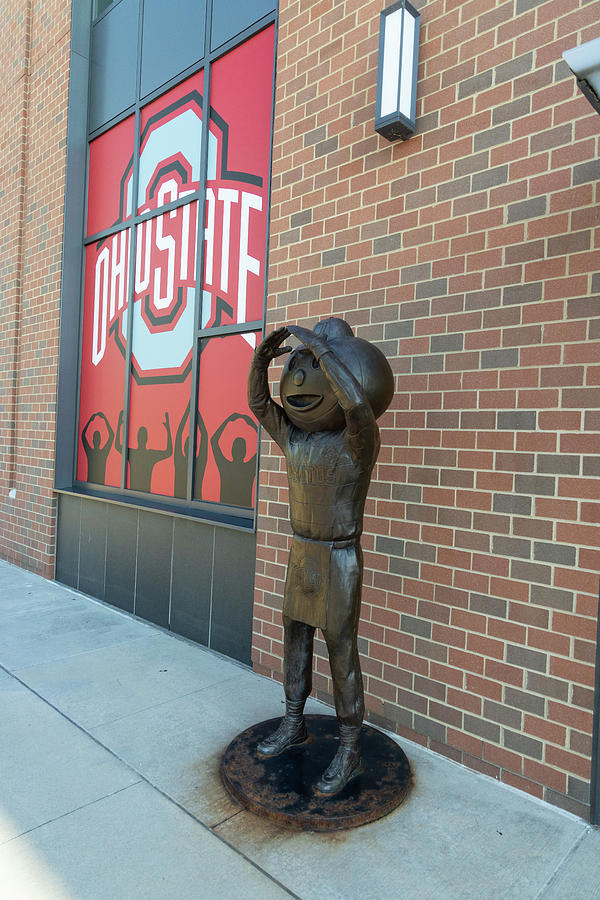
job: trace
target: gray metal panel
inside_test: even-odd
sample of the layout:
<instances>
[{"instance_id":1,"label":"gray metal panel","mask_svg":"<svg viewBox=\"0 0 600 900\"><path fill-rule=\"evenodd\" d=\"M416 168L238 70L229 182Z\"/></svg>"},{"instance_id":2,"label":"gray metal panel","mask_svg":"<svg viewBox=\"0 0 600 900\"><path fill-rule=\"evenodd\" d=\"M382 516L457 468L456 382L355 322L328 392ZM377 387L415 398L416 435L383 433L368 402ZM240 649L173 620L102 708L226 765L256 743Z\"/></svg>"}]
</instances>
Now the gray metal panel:
<instances>
[{"instance_id":1,"label":"gray metal panel","mask_svg":"<svg viewBox=\"0 0 600 900\"><path fill-rule=\"evenodd\" d=\"M205 44L205 20L206 0L170 0L169 4L161 0L145 0L144 11L142 44L141 97L146 95L202 58Z\"/></svg>"},{"instance_id":2,"label":"gray metal panel","mask_svg":"<svg viewBox=\"0 0 600 900\"><path fill-rule=\"evenodd\" d=\"M215 528L198 522L175 518L174 528L173 561L170 626L173 631L206 645L208 644L212 575L213 544Z\"/></svg>"},{"instance_id":3,"label":"gray metal panel","mask_svg":"<svg viewBox=\"0 0 600 900\"><path fill-rule=\"evenodd\" d=\"M171 573L172 530L173 524L172 517L140 510L139 515L135 614L164 627L168 627Z\"/></svg>"},{"instance_id":4,"label":"gray metal panel","mask_svg":"<svg viewBox=\"0 0 600 900\"><path fill-rule=\"evenodd\" d=\"M136 98L136 89L139 0L122 0L92 26L90 88L90 130L96 129L134 103Z\"/></svg>"},{"instance_id":5,"label":"gray metal panel","mask_svg":"<svg viewBox=\"0 0 600 900\"><path fill-rule=\"evenodd\" d=\"M90 26L92 11L92 0L72 0L71 9L71 53L77 53L87 58L89 54ZM87 83L85 87L87 90Z\"/></svg>"},{"instance_id":6,"label":"gray metal panel","mask_svg":"<svg viewBox=\"0 0 600 900\"><path fill-rule=\"evenodd\" d=\"M134 608L138 509L108 504L106 554L105 601L125 611L132 612Z\"/></svg>"},{"instance_id":7,"label":"gray metal panel","mask_svg":"<svg viewBox=\"0 0 600 900\"><path fill-rule=\"evenodd\" d=\"M104 599L104 589L106 549L107 504L93 500L83 499L81 509L80 552L79 589L83 592L100 599Z\"/></svg>"},{"instance_id":8,"label":"gray metal panel","mask_svg":"<svg viewBox=\"0 0 600 900\"><path fill-rule=\"evenodd\" d=\"M246 28L275 10L277 5L276 0L244 0L244 2L232 2L226 3L214 0L213 4L211 38L211 50L215 49L228 40L234 37Z\"/></svg>"},{"instance_id":9,"label":"gray metal panel","mask_svg":"<svg viewBox=\"0 0 600 900\"><path fill-rule=\"evenodd\" d=\"M213 594L211 626L210 647L226 655L237 659L246 664L251 664L251 645L256 544L256 535L217 527L216 532L214 559Z\"/></svg>"},{"instance_id":10,"label":"gray metal panel","mask_svg":"<svg viewBox=\"0 0 600 900\"><path fill-rule=\"evenodd\" d=\"M56 558L56 580L71 587L78 588L79 570L80 527L81 509L81 497L66 495L59 495L58 502Z\"/></svg>"}]
</instances>

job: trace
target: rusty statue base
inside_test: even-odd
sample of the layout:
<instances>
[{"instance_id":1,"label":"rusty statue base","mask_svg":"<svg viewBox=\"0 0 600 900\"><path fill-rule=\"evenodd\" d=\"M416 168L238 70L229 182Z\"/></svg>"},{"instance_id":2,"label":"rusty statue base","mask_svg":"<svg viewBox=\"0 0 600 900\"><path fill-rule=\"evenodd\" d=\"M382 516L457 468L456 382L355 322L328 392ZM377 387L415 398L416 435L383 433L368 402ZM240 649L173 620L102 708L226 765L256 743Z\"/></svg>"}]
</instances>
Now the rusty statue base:
<instances>
[{"instance_id":1,"label":"rusty statue base","mask_svg":"<svg viewBox=\"0 0 600 900\"><path fill-rule=\"evenodd\" d=\"M306 830L327 831L353 828L379 819L393 811L405 798L411 783L410 767L404 752L389 736L367 725L363 725L360 734L360 752L364 769L334 796L325 796L316 789L320 777L335 754L340 740L338 721L335 716L306 715L307 739L277 755L270 757L257 754L256 747L273 733L280 720L272 719L255 725L238 735L226 749L221 766L221 775L228 792L249 811L280 824Z\"/></svg>"}]
</instances>

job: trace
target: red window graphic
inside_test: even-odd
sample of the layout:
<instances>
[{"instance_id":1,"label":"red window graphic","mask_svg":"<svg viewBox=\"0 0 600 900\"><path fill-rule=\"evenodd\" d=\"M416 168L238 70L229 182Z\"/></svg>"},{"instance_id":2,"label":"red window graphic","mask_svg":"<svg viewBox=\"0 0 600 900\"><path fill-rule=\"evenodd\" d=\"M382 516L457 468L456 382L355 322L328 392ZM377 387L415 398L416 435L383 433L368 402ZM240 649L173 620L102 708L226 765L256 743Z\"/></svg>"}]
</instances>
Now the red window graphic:
<instances>
[{"instance_id":1,"label":"red window graphic","mask_svg":"<svg viewBox=\"0 0 600 900\"><path fill-rule=\"evenodd\" d=\"M203 71L195 74L141 110L139 152L133 153L134 120L133 116L90 143L87 234L110 233L86 246L77 479L171 497L198 499L246 508L253 506L254 477L250 478L251 460L255 473L256 428L245 403L245 383L257 332L243 325L262 321L264 299L274 31L271 26L212 65L210 111L207 134L203 130ZM240 325L239 334L211 335L209 330ZM127 452L126 481L121 485L122 453ZM198 285L199 261L203 260L202 283ZM131 368L127 379L124 371L130 354ZM128 429L123 426L128 397ZM188 469L193 472L193 485L188 486ZM203 221L199 223L200 201L203 205ZM197 383L192 384L192 370L198 373ZM190 451L194 453L194 465L188 465Z\"/></svg>"},{"instance_id":2,"label":"red window graphic","mask_svg":"<svg viewBox=\"0 0 600 900\"><path fill-rule=\"evenodd\" d=\"M107 249L115 240L118 248L124 235L127 243L127 229L98 244L87 245L85 257L85 278L80 399L79 444L77 471L78 480L119 487L121 479L121 458L115 442L119 412L123 408L125 360L108 327L112 302L117 303L116 297L120 295L120 275L110 272L107 260ZM113 275L113 288L111 301L111 275Z\"/></svg>"},{"instance_id":3,"label":"red window graphic","mask_svg":"<svg viewBox=\"0 0 600 900\"><path fill-rule=\"evenodd\" d=\"M90 236L112 228L116 223L131 217L131 199L134 138L134 117L131 116L90 143L89 153L88 200L86 236Z\"/></svg>"},{"instance_id":4,"label":"red window graphic","mask_svg":"<svg viewBox=\"0 0 600 900\"><path fill-rule=\"evenodd\" d=\"M228 505L250 508L254 506L257 442L257 425L247 406L247 377L254 347L261 334L241 333L202 341L199 369L198 401L199 449L195 466L195 498L223 503Z\"/></svg>"}]
</instances>

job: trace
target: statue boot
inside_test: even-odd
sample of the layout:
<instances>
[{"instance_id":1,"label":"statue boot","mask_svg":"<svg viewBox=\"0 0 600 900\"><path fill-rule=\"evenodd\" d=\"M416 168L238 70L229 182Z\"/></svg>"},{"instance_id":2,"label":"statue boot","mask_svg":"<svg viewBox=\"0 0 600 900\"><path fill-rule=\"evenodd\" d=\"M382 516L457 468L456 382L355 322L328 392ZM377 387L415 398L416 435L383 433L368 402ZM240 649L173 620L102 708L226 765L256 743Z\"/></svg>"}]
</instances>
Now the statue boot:
<instances>
[{"instance_id":1,"label":"statue boot","mask_svg":"<svg viewBox=\"0 0 600 900\"><path fill-rule=\"evenodd\" d=\"M331 796L341 792L348 783L364 771L359 746L360 736L362 725L354 726L345 725L340 723L340 743L337 751L328 767L315 785L316 792L327 796Z\"/></svg>"},{"instance_id":2,"label":"statue boot","mask_svg":"<svg viewBox=\"0 0 600 900\"><path fill-rule=\"evenodd\" d=\"M302 744L307 741L308 735L303 712L305 701L286 701L286 712L277 729L270 735L258 744L257 749L260 756L273 757L291 747Z\"/></svg>"}]
</instances>

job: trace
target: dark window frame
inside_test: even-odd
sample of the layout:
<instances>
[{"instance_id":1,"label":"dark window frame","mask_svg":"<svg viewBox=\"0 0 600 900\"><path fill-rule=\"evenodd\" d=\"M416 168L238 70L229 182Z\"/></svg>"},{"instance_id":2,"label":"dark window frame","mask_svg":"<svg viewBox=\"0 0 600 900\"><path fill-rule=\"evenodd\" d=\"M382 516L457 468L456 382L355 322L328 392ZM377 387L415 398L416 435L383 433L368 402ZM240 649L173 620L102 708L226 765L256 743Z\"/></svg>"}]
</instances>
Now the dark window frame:
<instances>
[{"instance_id":1,"label":"dark window frame","mask_svg":"<svg viewBox=\"0 0 600 900\"><path fill-rule=\"evenodd\" d=\"M200 169L200 188L192 194L144 214L138 214L136 207L131 218L94 235L86 236L89 156L89 143L128 118L134 116L133 191L136 196L142 109L197 72L204 70L203 103L203 121L207 121L210 110L211 66L224 55L271 25L275 27L275 45L271 102L271 137L268 168L267 207L270 208L272 151L277 35L277 9L268 14L213 50L210 46L212 3L206 3L205 29L207 37L204 56L191 66L150 92L141 94L142 43L144 0L140 0L138 22L136 84L136 102L95 130L89 129L89 76L87 102L85 112L85 176L79 188L79 206L78 276L80 296L69 304L78 307L78 331L75 354L68 334L73 335L73 324L67 325L67 311L63 302L57 426L57 459L55 489L60 492L75 493L127 505L254 530L256 526L256 501L252 510L193 498L194 452L188 455L187 497L183 499L148 493L141 493L125 487L127 474L127 442L129 435L129 408L131 373L131 345L133 316L129 317L127 351L125 362L123 441L120 488L78 481L76 473L79 432L79 404L85 258L86 247L109 235L130 229L130 259L135 260L137 225L143 221L188 203L198 202L197 243L197 273L204 272L205 241L201 239L205 225L206 208L205 195L208 160L208 129L203 129ZM203 281L200 275L195 287L195 317L190 398L190 434L196 435L199 349L204 338L265 331L266 303L261 320L210 328L199 327ZM88 52L87 63L89 72L93 24L112 10L120 0L110 5L99 18L94 18L95 0L88 0L86 24L82 19L83 9L79 9L72 49L77 39L81 48L83 28L87 27ZM65 420L70 422L71 444L70 458L71 478L66 477L66 442L60 426ZM263 285L263 295L266 301L268 268L269 217L268 208ZM128 302L132 298L135 280L135 265L129 267ZM71 157L77 152L73 145L77 140L69 142L67 169L69 189L74 178L69 178ZM82 113L80 108L72 118L79 119L79 142L83 136ZM70 280L73 289L73 250L71 246ZM68 287L63 271L63 301ZM260 435L257 444L257 485ZM65 383L67 379L75 379L75 388ZM65 201L66 229L69 200Z\"/></svg>"}]
</instances>

